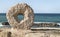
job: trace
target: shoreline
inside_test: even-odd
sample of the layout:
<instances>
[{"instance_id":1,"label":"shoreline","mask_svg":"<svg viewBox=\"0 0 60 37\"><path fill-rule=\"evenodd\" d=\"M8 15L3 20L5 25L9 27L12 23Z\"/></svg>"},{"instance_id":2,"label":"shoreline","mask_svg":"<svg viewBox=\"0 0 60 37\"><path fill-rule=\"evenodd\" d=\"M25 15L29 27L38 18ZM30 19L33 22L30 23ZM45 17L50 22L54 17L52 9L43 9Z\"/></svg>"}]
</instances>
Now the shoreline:
<instances>
[{"instance_id":1,"label":"shoreline","mask_svg":"<svg viewBox=\"0 0 60 37\"><path fill-rule=\"evenodd\" d=\"M54 30L52 29L56 30L60 30L60 25L56 26L58 25L54 26L53 24L60 24L60 23L50 22L34 22L34 25L30 28L33 29L38 29L36 30L42 29L46 29L44 30L49 29ZM11 28L11 26L9 25L2 25L2 22L0 22L0 29L3 28Z\"/></svg>"}]
</instances>

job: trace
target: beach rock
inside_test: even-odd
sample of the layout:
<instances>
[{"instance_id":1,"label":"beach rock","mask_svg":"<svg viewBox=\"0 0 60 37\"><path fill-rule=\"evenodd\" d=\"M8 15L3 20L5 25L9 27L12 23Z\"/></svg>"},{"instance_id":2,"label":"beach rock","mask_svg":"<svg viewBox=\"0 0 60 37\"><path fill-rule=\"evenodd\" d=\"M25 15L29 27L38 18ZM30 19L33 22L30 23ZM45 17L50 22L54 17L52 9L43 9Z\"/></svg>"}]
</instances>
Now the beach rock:
<instances>
[{"instance_id":1,"label":"beach rock","mask_svg":"<svg viewBox=\"0 0 60 37\"><path fill-rule=\"evenodd\" d=\"M34 16L33 10L30 6L25 3L20 3L22 4L18 4L10 8L6 14L7 19L9 23L13 28L22 29L30 29L33 24ZM17 16L19 15L23 15L24 16L23 20L20 21L20 19L19 21Z\"/></svg>"},{"instance_id":2,"label":"beach rock","mask_svg":"<svg viewBox=\"0 0 60 37\"><path fill-rule=\"evenodd\" d=\"M56 23L33 23L35 24L31 27L58 27L60 26Z\"/></svg>"},{"instance_id":3,"label":"beach rock","mask_svg":"<svg viewBox=\"0 0 60 37\"><path fill-rule=\"evenodd\" d=\"M7 22L2 22L2 25L9 25L9 23Z\"/></svg>"},{"instance_id":4,"label":"beach rock","mask_svg":"<svg viewBox=\"0 0 60 37\"><path fill-rule=\"evenodd\" d=\"M39 23L38 26L43 27L54 27L58 26L57 23Z\"/></svg>"},{"instance_id":5,"label":"beach rock","mask_svg":"<svg viewBox=\"0 0 60 37\"><path fill-rule=\"evenodd\" d=\"M11 37L11 32L5 31L1 32L0 33L0 37Z\"/></svg>"}]
</instances>

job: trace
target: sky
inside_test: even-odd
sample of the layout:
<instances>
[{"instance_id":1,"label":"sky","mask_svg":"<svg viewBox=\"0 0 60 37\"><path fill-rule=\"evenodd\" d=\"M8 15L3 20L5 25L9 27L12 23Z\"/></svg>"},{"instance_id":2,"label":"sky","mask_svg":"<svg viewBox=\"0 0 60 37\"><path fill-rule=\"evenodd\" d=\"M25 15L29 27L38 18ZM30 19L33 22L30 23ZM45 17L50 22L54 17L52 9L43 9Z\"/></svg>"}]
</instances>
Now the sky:
<instances>
[{"instance_id":1,"label":"sky","mask_svg":"<svg viewBox=\"0 0 60 37\"><path fill-rule=\"evenodd\" d=\"M6 13L7 12L9 8L12 8L10 7L19 3L28 3L26 4L30 5L30 8L31 6L34 11L34 13L60 13L60 0L0 0L0 13Z\"/></svg>"}]
</instances>

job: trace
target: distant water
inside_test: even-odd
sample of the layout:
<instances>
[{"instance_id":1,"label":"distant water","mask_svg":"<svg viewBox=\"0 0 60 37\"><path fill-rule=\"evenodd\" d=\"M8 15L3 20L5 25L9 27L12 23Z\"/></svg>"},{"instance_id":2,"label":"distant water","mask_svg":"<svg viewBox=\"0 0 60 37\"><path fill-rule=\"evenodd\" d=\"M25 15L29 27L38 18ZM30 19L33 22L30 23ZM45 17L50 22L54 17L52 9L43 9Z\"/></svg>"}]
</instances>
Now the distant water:
<instances>
[{"instance_id":1,"label":"distant water","mask_svg":"<svg viewBox=\"0 0 60 37\"><path fill-rule=\"evenodd\" d=\"M33 14L35 15L34 18L34 22L56 22L60 23L60 14ZM6 18L6 14L2 13L0 13L0 22L6 22L8 20ZM19 18L23 19L22 18L22 17L19 16Z\"/></svg>"}]
</instances>

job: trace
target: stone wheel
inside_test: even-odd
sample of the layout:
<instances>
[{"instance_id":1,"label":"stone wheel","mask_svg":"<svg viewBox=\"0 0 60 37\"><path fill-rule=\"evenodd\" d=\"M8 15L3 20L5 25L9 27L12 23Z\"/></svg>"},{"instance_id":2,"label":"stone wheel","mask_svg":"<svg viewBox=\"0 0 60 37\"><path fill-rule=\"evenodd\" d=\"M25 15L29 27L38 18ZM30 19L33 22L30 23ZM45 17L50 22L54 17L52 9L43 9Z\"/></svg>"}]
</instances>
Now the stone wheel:
<instances>
[{"instance_id":1,"label":"stone wheel","mask_svg":"<svg viewBox=\"0 0 60 37\"><path fill-rule=\"evenodd\" d=\"M29 28L33 25L34 15L32 8L25 3L20 3L22 4L18 4L10 8L6 14L6 16L10 25L14 28L23 29L31 29ZM24 16L23 20L20 21L20 19L19 21L17 16L19 15L23 15Z\"/></svg>"}]
</instances>

